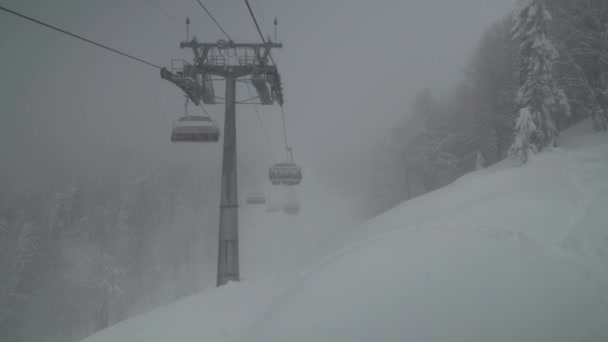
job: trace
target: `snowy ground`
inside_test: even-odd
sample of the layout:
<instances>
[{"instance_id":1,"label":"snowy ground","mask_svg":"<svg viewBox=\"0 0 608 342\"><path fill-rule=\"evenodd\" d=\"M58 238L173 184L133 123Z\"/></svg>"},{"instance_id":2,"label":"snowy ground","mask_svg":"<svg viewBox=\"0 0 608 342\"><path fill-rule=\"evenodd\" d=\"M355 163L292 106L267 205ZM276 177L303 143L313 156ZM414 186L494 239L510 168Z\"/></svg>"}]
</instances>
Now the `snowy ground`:
<instances>
[{"instance_id":1,"label":"snowy ground","mask_svg":"<svg viewBox=\"0 0 608 342\"><path fill-rule=\"evenodd\" d=\"M296 224L286 221L282 225L294 231L277 231L276 221L270 225L259 211L246 213L256 223L242 229L244 282L206 291L119 324L88 338L86 342L137 341L446 341L452 342L523 341L608 341L608 135L592 133L586 122L562 134L562 148L536 156L523 168L510 161L464 177L450 186L406 203L349 232L328 257L313 262L315 255L329 246L317 247L329 226L344 224L349 221L324 222L325 212L303 206L302 216ZM298 271L285 271L300 263L309 264ZM261 277L275 272L281 275ZM272 220L288 220L286 216Z\"/></svg>"}]
</instances>

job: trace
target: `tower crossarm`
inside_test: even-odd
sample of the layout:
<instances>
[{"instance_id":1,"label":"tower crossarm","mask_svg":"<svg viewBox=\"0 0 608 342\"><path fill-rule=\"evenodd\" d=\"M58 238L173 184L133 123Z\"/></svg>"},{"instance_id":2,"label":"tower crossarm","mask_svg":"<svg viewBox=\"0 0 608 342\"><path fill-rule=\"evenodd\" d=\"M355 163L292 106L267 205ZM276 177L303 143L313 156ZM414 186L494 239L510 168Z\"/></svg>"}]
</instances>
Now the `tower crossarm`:
<instances>
[{"instance_id":1,"label":"tower crossarm","mask_svg":"<svg viewBox=\"0 0 608 342\"><path fill-rule=\"evenodd\" d=\"M282 86L280 76L276 65L269 63L272 48L282 48L282 44L269 41L264 43L235 43L231 41L220 40L214 43L199 43L195 38L180 43L180 49L192 49L194 56L194 65L188 69L188 76L195 80L208 80L212 75L225 78L231 76L237 78L249 76L262 105L271 105L276 102L283 104ZM179 79L179 85L190 97L199 98L205 103L214 103L210 96L213 92L212 84L200 83L200 87L183 86L183 82ZM173 84L176 78L172 76Z\"/></svg>"}]
</instances>

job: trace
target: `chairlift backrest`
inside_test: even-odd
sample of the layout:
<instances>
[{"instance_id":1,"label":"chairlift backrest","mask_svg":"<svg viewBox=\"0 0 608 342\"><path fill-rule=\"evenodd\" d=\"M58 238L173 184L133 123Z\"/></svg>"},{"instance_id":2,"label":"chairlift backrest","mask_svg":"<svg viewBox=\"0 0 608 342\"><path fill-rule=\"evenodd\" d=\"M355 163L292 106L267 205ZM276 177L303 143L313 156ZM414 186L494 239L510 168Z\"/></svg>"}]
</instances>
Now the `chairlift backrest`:
<instances>
[{"instance_id":1,"label":"chairlift backrest","mask_svg":"<svg viewBox=\"0 0 608 342\"><path fill-rule=\"evenodd\" d=\"M302 174L300 166L293 163L280 163L272 166L269 171L269 178L273 185L296 185L300 183L302 178Z\"/></svg>"},{"instance_id":2,"label":"chairlift backrest","mask_svg":"<svg viewBox=\"0 0 608 342\"><path fill-rule=\"evenodd\" d=\"M295 215L299 213L300 208L299 204L296 199L291 199L284 203L283 210L286 214L291 215Z\"/></svg>"},{"instance_id":3,"label":"chairlift backrest","mask_svg":"<svg viewBox=\"0 0 608 342\"><path fill-rule=\"evenodd\" d=\"M200 116L184 116L175 121L174 120L171 138L171 142L217 142L219 139L219 128L216 122L208 117Z\"/></svg>"},{"instance_id":4,"label":"chairlift backrest","mask_svg":"<svg viewBox=\"0 0 608 342\"><path fill-rule=\"evenodd\" d=\"M247 196L246 201L247 204L265 204L266 202L266 196L265 198L264 194L258 193L252 193Z\"/></svg>"}]
</instances>

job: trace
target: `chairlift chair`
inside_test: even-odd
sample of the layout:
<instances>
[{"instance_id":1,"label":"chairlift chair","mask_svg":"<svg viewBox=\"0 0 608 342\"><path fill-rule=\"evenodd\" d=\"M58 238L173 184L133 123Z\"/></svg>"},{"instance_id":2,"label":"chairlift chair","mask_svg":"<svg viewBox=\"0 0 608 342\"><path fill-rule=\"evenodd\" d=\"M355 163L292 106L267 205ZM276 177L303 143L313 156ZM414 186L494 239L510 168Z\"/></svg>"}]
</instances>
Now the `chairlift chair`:
<instances>
[{"instance_id":1,"label":"chairlift chair","mask_svg":"<svg viewBox=\"0 0 608 342\"><path fill-rule=\"evenodd\" d=\"M286 148L288 155L289 161L286 163L279 163L272 166L269 171L269 179L273 185L284 185L291 186L300 184L302 177L302 172L301 167L293 162L293 150L290 146Z\"/></svg>"},{"instance_id":2,"label":"chairlift chair","mask_svg":"<svg viewBox=\"0 0 608 342\"><path fill-rule=\"evenodd\" d=\"M193 116L188 114L188 108L189 98L187 95L184 106L184 116L173 122L171 138L171 142L211 142L216 143L219 139L219 127L217 122L208 116Z\"/></svg>"},{"instance_id":3,"label":"chairlift chair","mask_svg":"<svg viewBox=\"0 0 608 342\"><path fill-rule=\"evenodd\" d=\"M274 212L278 212L280 209L281 208L275 205L276 204L271 204L267 203L265 208L266 212L270 213Z\"/></svg>"},{"instance_id":4,"label":"chairlift chair","mask_svg":"<svg viewBox=\"0 0 608 342\"><path fill-rule=\"evenodd\" d=\"M286 185L290 186L297 185L301 182L302 174L301 167L293 163L280 163L272 166L269 171L269 179L273 185Z\"/></svg>"},{"instance_id":5,"label":"chairlift chair","mask_svg":"<svg viewBox=\"0 0 608 342\"><path fill-rule=\"evenodd\" d=\"M266 203L265 208L266 212L270 213L274 212L278 212L280 209L281 208L276 201L272 200L272 198L270 198Z\"/></svg>"},{"instance_id":6,"label":"chairlift chair","mask_svg":"<svg viewBox=\"0 0 608 342\"><path fill-rule=\"evenodd\" d=\"M266 212L270 213L277 212L282 209L281 203L277 197L277 193L275 192L270 192L266 195L268 195L266 199L265 208Z\"/></svg>"},{"instance_id":7,"label":"chairlift chair","mask_svg":"<svg viewBox=\"0 0 608 342\"><path fill-rule=\"evenodd\" d=\"M266 197L261 193L252 193L247 196L246 201L247 204L265 204L266 202Z\"/></svg>"},{"instance_id":8,"label":"chairlift chair","mask_svg":"<svg viewBox=\"0 0 608 342\"><path fill-rule=\"evenodd\" d=\"M299 213L300 207L298 201L294 199L290 199L284 203L283 208L284 213L290 215L296 215Z\"/></svg>"},{"instance_id":9,"label":"chairlift chair","mask_svg":"<svg viewBox=\"0 0 608 342\"><path fill-rule=\"evenodd\" d=\"M217 122L205 116L184 116L173 122L173 125L171 139L172 142L211 142L216 143L219 139L219 128Z\"/></svg>"}]
</instances>

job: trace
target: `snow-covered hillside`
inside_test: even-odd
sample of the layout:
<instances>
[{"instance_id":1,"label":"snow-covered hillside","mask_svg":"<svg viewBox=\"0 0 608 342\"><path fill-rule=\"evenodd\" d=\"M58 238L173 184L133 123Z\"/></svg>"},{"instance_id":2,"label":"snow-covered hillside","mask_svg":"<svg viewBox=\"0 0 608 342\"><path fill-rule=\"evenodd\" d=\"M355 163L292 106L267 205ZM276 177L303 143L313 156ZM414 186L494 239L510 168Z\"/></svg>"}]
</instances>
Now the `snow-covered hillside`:
<instances>
[{"instance_id":1,"label":"snow-covered hillside","mask_svg":"<svg viewBox=\"0 0 608 342\"><path fill-rule=\"evenodd\" d=\"M88 338L86 342L132 341L435 341L463 342L512 341L608 341L608 134L591 132L590 123L584 122L562 134L562 148L535 157L524 167L509 161L464 177L448 187L403 204L350 232L329 255L299 270L209 290L119 324ZM324 234L317 227L300 225L303 246ZM266 244L260 246L265 258L282 259L283 255L271 256ZM243 256L255 258L255 245L250 245ZM286 252L284 247L274 249L277 254ZM245 237L256 233L243 231Z\"/></svg>"}]
</instances>

